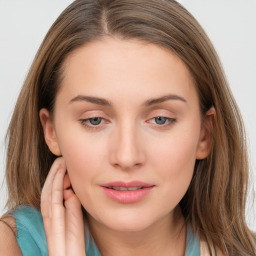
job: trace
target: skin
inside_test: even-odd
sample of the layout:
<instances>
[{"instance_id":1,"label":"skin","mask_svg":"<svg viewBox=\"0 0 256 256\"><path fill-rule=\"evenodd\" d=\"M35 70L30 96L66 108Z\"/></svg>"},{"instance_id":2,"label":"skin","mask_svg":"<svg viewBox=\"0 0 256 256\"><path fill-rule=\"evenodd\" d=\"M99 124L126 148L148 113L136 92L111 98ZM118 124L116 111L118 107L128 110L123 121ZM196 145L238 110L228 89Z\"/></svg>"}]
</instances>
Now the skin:
<instances>
[{"instance_id":1,"label":"skin","mask_svg":"<svg viewBox=\"0 0 256 256\"><path fill-rule=\"evenodd\" d=\"M55 217L50 217L46 229L47 240L55 240L62 244L66 242L64 237L58 238L51 230L58 234L71 232L76 238L81 237L82 218L72 218L72 214L81 216L80 202L88 213L88 224L102 255L184 255L185 249L186 230L183 217L178 204L186 192L191 181L196 160L208 157L211 142L209 130L214 111L210 110L202 124L198 96L191 76L185 64L173 53L158 46L134 40L125 41L117 38L105 38L100 41L91 42L76 50L64 62L64 76L56 100L53 118L45 108L40 111L40 117L44 131L46 143L55 155L63 155L51 169L42 196L42 212L54 211L57 204L61 214L56 216L61 220L59 225L69 227L65 229L52 228ZM154 185L149 194L139 202L127 204L116 202L106 196L100 185L115 181L130 181L139 180ZM98 97L106 99L112 106L105 106L89 102L78 97L78 95ZM144 102L167 95L176 95L170 99L147 106ZM56 204L52 203L56 190L59 191ZM88 119L98 117L99 124L92 123ZM166 118L160 125L156 119L160 116ZM64 220L65 212L71 213L69 219ZM82 247L80 238L80 245L73 243L69 247ZM71 182L74 192L68 188ZM63 208L63 197L66 202ZM66 168L68 173L64 178ZM54 243L49 247L54 248Z\"/></svg>"}]
</instances>

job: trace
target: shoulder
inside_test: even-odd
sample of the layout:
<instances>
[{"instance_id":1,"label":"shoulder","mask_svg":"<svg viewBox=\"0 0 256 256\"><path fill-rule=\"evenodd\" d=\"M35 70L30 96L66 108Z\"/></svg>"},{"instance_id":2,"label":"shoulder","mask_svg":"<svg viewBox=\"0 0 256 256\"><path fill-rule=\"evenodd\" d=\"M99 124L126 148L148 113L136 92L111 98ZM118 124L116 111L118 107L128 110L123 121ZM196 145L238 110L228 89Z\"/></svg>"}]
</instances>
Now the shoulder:
<instances>
[{"instance_id":1,"label":"shoulder","mask_svg":"<svg viewBox=\"0 0 256 256\"><path fill-rule=\"evenodd\" d=\"M23 205L14 210L13 213L16 222L17 236L17 240L22 252L25 255L48 255L48 251L46 237L43 223L43 219L40 211L32 207ZM30 254L27 252L30 251Z\"/></svg>"},{"instance_id":2,"label":"shoulder","mask_svg":"<svg viewBox=\"0 0 256 256\"><path fill-rule=\"evenodd\" d=\"M3 217L5 218L0 218L0 255L6 255L21 256L22 254L20 248L16 239L17 233L16 228L15 221L14 217Z\"/></svg>"},{"instance_id":3,"label":"shoulder","mask_svg":"<svg viewBox=\"0 0 256 256\"><path fill-rule=\"evenodd\" d=\"M43 222L42 216L40 212L36 209L32 207L23 205L13 210L10 214L12 216L9 228L20 249L23 255L48 255L48 251L46 239ZM11 230L10 227L13 227Z\"/></svg>"},{"instance_id":4,"label":"shoulder","mask_svg":"<svg viewBox=\"0 0 256 256\"><path fill-rule=\"evenodd\" d=\"M43 226L43 221L41 213L36 209L30 206L22 205L12 211L11 215L15 218L17 230L18 233L20 227L29 228L36 228L39 226L40 228L42 224Z\"/></svg>"}]
</instances>

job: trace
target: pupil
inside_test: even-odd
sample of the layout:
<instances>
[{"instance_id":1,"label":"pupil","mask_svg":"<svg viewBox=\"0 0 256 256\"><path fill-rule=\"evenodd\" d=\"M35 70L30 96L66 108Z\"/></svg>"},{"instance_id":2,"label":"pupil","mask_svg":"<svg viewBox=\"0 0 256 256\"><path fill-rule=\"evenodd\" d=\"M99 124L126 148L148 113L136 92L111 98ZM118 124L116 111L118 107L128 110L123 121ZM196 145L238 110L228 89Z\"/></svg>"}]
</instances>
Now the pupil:
<instances>
[{"instance_id":1,"label":"pupil","mask_svg":"<svg viewBox=\"0 0 256 256\"><path fill-rule=\"evenodd\" d=\"M166 122L166 118L164 117L156 117L158 118L154 118L156 119L156 123L161 125L165 123Z\"/></svg>"},{"instance_id":2,"label":"pupil","mask_svg":"<svg viewBox=\"0 0 256 256\"><path fill-rule=\"evenodd\" d=\"M101 120L101 118L97 117L93 118L92 119L91 117L90 122L92 125L96 125L100 124Z\"/></svg>"}]
</instances>

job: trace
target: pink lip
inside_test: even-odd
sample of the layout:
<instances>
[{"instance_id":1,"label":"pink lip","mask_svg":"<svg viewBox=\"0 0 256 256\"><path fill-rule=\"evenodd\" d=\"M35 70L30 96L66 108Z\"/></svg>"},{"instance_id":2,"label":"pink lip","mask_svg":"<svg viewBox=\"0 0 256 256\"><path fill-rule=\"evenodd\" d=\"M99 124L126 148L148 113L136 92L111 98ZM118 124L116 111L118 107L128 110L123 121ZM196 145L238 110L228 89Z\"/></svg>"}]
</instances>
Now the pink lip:
<instances>
[{"instance_id":1,"label":"pink lip","mask_svg":"<svg viewBox=\"0 0 256 256\"><path fill-rule=\"evenodd\" d=\"M154 186L154 185L146 183L139 181L126 182L120 181L114 181L116 182L112 182L105 184L103 184L102 187L115 187L113 186L120 187L150 187Z\"/></svg>"},{"instance_id":2,"label":"pink lip","mask_svg":"<svg viewBox=\"0 0 256 256\"><path fill-rule=\"evenodd\" d=\"M106 183L108 184L101 185L105 194L110 198L115 201L126 204L127 203L133 203L137 202L141 200L147 195L148 195L153 188L155 186L150 184L138 181L127 182L117 181L116 182ZM135 190L129 191L125 191L115 190L110 187L123 187L127 188L132 187L142 187L142 188Z\"/></svg>"}]
</instances>

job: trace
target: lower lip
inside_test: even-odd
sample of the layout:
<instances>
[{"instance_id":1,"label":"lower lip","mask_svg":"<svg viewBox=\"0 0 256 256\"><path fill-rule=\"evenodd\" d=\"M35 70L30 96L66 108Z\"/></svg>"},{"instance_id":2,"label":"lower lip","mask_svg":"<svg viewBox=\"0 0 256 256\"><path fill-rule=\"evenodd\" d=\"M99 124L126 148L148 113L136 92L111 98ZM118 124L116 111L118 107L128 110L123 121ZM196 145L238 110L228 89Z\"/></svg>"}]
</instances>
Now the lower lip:
<instances>
[{"instance_id":1,"label":"lower lip","mask_svg":"<svg viewBox=\"0 0 256 256\"><path fill-rule=\"evenodd\" d=\"M153 188L153 186L151 187L149 187L136 190L132 191L123 191L115 190L104 187L103 186L103 190L107 196L117 202L126 204L130 203L134 203L138 202L147 196Z\"/></svg>"}]
</instances>

